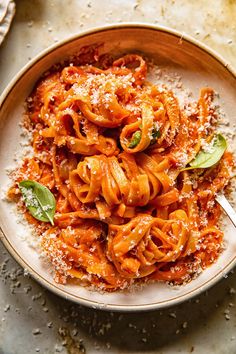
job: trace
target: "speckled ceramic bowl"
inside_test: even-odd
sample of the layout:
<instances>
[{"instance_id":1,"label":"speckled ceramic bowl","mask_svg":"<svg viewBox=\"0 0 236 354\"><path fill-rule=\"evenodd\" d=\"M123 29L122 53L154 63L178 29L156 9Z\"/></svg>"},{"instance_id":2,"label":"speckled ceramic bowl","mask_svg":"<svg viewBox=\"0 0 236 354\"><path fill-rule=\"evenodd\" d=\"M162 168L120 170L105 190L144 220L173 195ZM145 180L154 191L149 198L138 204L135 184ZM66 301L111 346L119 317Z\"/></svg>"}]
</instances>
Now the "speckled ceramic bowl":
<instances>
[{"instance_id":1,"label":"speckled ceramic bowl","mask_svg":"<svg viewBox=\"0 0 236 354\"><path fill-rule=\"evenodd\" d=\"M100 44L100 53L110 53L117 55L129 52L142 53L153 60L157 64L181 76L183 84L190 89L196 98L201 87L208 85L214 88L220 95L222 108L230 120L230 125L236 123L236 112L235 108L236 96L236 78L232 68L218 55L208 48L189 37L170 29L144 24L132 24L115 25L94 29L72 37L59 43L48 49L34 59L20 71L6 89L1 97L0 126L0 184L2 189L10 183L6 170L9 166L13 165L15 152L19 151L21 142L19 123L22 116L24 101L31 91L35 83L42 74L55 63L59 62L69 56L79 52L82 48L96 44ZM189 284L176 288L160 283L151 284L131 292L119 292L102 294L79 286L56 284L47 266L39 256L38 252L25 240L25 236L28 231L25 226L19 224L13 210L14 206L1 199L0 204L0 221L2 233L1 238L7 249L18 262L40 283L57 294L83 305L102 309L122 311L135 311L157 309L180 303L191 298L213 285L233 267L236 261L236 240L234 227L228 221L225 231L226 248L216 263L206 270Z\"/></svg>"}]
</instances>

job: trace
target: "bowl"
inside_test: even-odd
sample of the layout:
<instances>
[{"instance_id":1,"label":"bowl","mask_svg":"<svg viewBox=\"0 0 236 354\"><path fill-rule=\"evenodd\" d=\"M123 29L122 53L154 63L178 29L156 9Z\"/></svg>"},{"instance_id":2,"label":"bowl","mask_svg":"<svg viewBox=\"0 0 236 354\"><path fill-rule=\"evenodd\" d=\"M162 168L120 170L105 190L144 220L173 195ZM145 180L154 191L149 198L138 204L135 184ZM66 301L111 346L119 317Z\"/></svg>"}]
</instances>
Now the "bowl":
<instances>
[{"instance_id":1,"label":"bowl","mask_svg":"<svg viewBox=\"0 0 236 354\"><path fill-rule=\"evenodd\" d=\"M236 95L236 81L235 72L220 56L204 45L189 37L171 29L163 27L137 23L130 24L117 24L90 30L74 36L60 42L43 52L28 63L15 77L1 96L0 125L0 183L3 194L10 182L7 172L11 166L15 164L15 152L19 151L22 138L19 125L24 109L24 103L40 76L54 64L82 51L86 48L97 47L100 54L111 53L115 56L130 52L141 53L152 60L158 65L165 69L167 73L175 73L180 76L183 83L192 93L194 97L198 97L199 89L204 86L211 86L219 93L221 108L230 119L230 128L236 123L236 113L235 109ZM15 205L6 201L3 196L0 201L0 222L2 234L1 239L7 249L18 262L24 268L39 282L48 289L65 298L90 307L115 311L136 311L158 309L177 304L190 299L213 285L230 271L236 262L236 240L234 227L228 222L224 224L225 240L225 249L220 256L217 262L203 272L188 284L176 287L172 287L163 283L153 283L127 291L108 293L102 293L77 285L64 285L55 283L47 264L43 261L35 247L26 240L30 237L28 228L18 220L14 211Z\"/></svg>"}]
</instances>

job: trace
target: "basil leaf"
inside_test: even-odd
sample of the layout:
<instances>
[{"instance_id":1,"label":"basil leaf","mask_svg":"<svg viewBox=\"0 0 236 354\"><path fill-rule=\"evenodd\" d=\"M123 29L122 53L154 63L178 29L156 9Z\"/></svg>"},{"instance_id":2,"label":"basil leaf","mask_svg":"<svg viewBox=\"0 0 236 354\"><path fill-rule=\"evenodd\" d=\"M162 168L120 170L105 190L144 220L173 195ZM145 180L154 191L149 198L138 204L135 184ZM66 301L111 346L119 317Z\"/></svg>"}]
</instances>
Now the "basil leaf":
<instances>
[{"instance_id":1,"label":"basil leaf","mask_svg":"<svg viewBox=\"0 0 236 354\"><path fill-rule=\"evenodd\" d=\"M19 188L21 192L26 206L30 213L35 219L46 222L50 222L53 226L54 224L53 220L55 212L56 204L55 198L48 188L37 182L30 180L24 180L19 183Z\"/></svg>"},{"instance_id":2,"label":"basil leaf","mask_svg":"<svg viewBox=\"0 0 236 354\"><path fill-rule=\"evenodd\" d=\"M211 167L217 163L221 158L225 151L227 147L227 143L225 138L220 134L217 134L214 138L212 147L211 147L209 152L202 150L197 154L194 160L193 160L189 163L189 167L183 169L183 170L196 169L203 168L207 168Z\"/></svg>"},{"instance_id":3,"label":"basil leaf","mask_svg":"<svg viewBox=\"0 0 236 354\"><path fill-rule=\"evenodd\" d=\"M142 133L141 131L135 131L137 132L133 133L130 143L128 147L131 148L133 148L137 146L141 139ZM160 136L161 135L160 131L154 128L152 131L152 138L150 142L150 145L155 144L157 140Z\"/></svg>"},{"instance_id":4,"label":"basil leaf","mask_svg":"<svg viewBox=\"0 0 236 354\"><path fill-rule=\"evenodd\" d=\"M160 130L158 130L154 128L152 132L152 138L150 142L150 146L151 145L155 144L157 140L161 135Z\"/></svg>"},{"instance_id":5,"label":"basil leaf","mask_svg":"<svg viewBox=\"0 0 236 354\"><path fill-rule=\"evenodd\" d=\"M132 148L136 147L139 143L141 139L141 133L142 135L141 131L135 131L137 132L133 133L130 143L128 147L131 148Z\"/></svg>"}]
</instances>

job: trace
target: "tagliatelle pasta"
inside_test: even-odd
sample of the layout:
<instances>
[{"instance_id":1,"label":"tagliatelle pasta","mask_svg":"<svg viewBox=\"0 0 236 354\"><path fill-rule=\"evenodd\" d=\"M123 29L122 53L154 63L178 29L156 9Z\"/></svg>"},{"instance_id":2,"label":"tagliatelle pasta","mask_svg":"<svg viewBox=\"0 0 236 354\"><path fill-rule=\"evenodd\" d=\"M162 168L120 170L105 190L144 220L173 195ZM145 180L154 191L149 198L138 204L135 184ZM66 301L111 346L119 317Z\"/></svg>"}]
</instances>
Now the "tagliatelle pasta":
<instances>
[{"instance_id":1,"label":"tagliatelle pasta","mask_svg":"<svg viewBox=\"0 0 236 354\"><path fill-rule=\"evenodd\" d=\"M215 194L227 186L233 164L232 154L226 151L217 164L205 169L185 169L202 149L211 150L217 123L217 115L213 105L214 91L210 88L201 88L199 101L180 106L178 99L168 87L161 85L154 85L146 80L147 63L140 55L129 54L114 61L105 68L101 65L69 65L49 73L41 79L28 100L26 127L32 134L33 157L24 157L21 167L13 172L14 183L8 193L9 197L19 202L29 223L34 224L40 238L42 247L55 269L55 280L59 282L74 281L106 290L122 289L137 281L168 281L180 284L189 281L203 269L216 261L222 249L223 232L217 226L221 210L215 201ZM27 179L35 181L49 188L56 200L56 212L53 225L34 219L22 204L19 182Z\"/></svg>"}]
</instances>

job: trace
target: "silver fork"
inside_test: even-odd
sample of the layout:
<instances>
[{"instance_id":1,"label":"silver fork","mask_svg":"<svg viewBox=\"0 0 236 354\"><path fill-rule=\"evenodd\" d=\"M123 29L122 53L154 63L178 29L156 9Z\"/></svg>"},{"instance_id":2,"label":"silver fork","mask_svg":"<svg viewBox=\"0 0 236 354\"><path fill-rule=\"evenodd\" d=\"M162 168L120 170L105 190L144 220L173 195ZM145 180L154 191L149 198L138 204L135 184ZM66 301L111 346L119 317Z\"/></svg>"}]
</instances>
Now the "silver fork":
<instances>
[{"instance_id":1,"label":"silver fork","mask_svg":"<svg viewBox=\"0 0 236 354\"><path fill-rule=\"evenodd\" d=\"M227 199L222 193L218 193L216 196L216 201L217 201L228 216L236 228L236 213L235 211Z\"/></svg>"}]
</instances>

